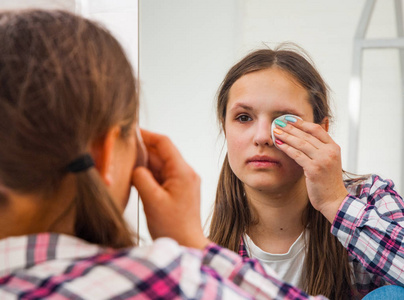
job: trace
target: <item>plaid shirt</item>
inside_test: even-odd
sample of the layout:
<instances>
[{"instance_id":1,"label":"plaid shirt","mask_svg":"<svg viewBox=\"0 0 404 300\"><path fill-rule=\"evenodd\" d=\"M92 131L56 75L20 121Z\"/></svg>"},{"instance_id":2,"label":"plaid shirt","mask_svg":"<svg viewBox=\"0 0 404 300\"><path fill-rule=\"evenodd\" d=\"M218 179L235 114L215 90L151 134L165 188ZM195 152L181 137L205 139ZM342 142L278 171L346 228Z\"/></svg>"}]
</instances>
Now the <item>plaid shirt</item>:
<instances>
[{"instance_id":1,"label":"plaid shirt","mask_svg":"<svg viewBox=\"0 0 404 300\"><path fill-rule=\"evenodd\" d=\"M272 269L266 269L257 261L239 256L212 243L202 251L181 247L173 240L166 238L156 240L153 245L145 247L137 247L120 250L105 249L71 236L44 233L42 234L7 238L0 241L0 299L138 299L301 299L325 299L321 297L309 297L300 290L278 280Z\"/></svg>"},{"instance_id":2,"label":"plaid shirt","mask_svg":"<svg viewBox=\"0 0 404 300\"><path fill-rule=\"evenodd\" d=\"M331 233L336 236L349 253L354 273L355 284L360 294L365 295L376 288L388 284L404 286L404 247L403 243L404 233L404 203L402 198L394 189L394 183L390 180L384 180L376 175L372 175L365 181L357 184L352 180L345 181L349 194L341 205L332 225ZM238 254L245 258L249 256L242 238Z\"/></svg>"}]
</instances>

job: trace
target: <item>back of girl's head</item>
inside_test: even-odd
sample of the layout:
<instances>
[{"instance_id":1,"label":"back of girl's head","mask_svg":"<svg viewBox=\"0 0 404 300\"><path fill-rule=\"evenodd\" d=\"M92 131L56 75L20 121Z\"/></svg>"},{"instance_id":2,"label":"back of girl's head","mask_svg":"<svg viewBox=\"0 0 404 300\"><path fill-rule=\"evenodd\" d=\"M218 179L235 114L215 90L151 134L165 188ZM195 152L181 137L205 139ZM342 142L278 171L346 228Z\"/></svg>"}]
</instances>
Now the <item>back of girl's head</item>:
<instances>
[{"instance_id":1,"label":"back of girl's head","mask_svg":"<svg viewBox=\"0 0 404 300\"><path fill-rule=\"evenodd\" d=\"M274 67L279 68L291 75L302 87L306 89L309 95L309 101L313 108L314 118L314 122L319 123L326 117L331 117L328 99L328 87L308 57L304 50L293 44L290 43L286 44L282 44L274 50L270 49L262 49L254 51L242 59L229 70L220 87L218 94L217 111L218 117L223 130L229 93L232 86L238 79L244 75L252 72Z\"/></svg>"},{"instance_id":2,"label":"back of girl's head","mask_svg":"<svg viewBox=\"0 0 404 300\"><path fill-rule=\"evenodd\" d=\"M89 21L64 11L34 11L6 12L0 14L0 183L9 189L22 193L34 193L48 195L57 190L66 173L66 167L70 162L89 150L90 144L102 138L112 126L120 125L123 135L128 132L136 118L137 102L136 84L131 67L120 45L105 29ZM125 226L123 221L116 216L117 210L111 202L96 171L93 169L77 174L77 187L76 206L78 213L76 224L76 234L90 241L117 247L129 244L128 239L116 233L117 228L111 232L97 233L93 225L101 220L113 227ZM95 205L90 212L85 211L88 205ZM6 195L0 195L0 198L6 199Z\"/></svg>"}]
</instances>

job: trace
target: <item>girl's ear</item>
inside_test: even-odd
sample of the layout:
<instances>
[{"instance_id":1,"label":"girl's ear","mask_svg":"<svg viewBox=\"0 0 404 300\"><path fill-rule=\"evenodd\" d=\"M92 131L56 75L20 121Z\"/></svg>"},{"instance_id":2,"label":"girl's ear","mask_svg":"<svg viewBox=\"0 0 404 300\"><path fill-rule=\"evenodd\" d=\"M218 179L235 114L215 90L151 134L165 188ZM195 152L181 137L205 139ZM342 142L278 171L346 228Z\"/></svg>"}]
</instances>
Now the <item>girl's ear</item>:
<instances>
[{"instance_id":1,"label":"girl's ear","mask_svg":"<svg viewBox=\"0 0 404 300\"><path fill-rule=\"evenodd\" d=\"M327 117L325 117L320 124L324 129L324 130L328 132L329 130L329 118Z\"/></svg>"},{"instance_id":2,"label":"girl's ear","mask_svg":"<svg viewBox=\"0 0 404 300\"><path fill-rule=\"evenodd\" d=\"M112 174L111 172L112 168L112 164L113 150L117 139L120 135L120 126L115 126L108 130L108 131L104 137L96 141L92 145L91 150L93 158L95 162L95 166L104 182L108 186L112 183Z\"/></svg>"}]
</instances>

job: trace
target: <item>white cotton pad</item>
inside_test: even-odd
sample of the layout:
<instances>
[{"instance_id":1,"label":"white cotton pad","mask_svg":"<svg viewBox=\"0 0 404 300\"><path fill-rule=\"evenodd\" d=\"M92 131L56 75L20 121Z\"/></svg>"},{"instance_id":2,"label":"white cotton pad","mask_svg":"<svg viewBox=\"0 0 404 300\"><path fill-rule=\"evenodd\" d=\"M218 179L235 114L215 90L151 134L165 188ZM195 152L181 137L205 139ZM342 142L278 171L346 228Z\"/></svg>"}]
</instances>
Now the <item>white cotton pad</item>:
<instances>
[{"instance_id":1,"label":"white cotton pad","mask_svg":"<svg viewBox=\"0 0 404 300\"><path fill-rule=\"evenodd\" d=\"M285 114L273 120L271 127L271 132L272 140L275 146L279 149L280 149L276 143L275 142L276 138L275 138L273 130L277 127L276 126L275 122L276 120L280 120L282 121L286 124L289 122L284 119L287 117L293 117L302 120L299 116L294 115L290 114Z\"/></svg>"}]
</instances>

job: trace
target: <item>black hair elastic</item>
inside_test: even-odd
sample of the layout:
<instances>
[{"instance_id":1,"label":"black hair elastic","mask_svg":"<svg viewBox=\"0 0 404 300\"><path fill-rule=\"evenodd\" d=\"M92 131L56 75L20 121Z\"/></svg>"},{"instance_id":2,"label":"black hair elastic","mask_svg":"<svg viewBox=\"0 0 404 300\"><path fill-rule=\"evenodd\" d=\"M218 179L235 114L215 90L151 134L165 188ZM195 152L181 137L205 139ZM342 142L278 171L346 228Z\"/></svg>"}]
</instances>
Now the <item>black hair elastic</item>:
<instances>
[{"instance_id":1,"label":"black hair elastic","mask_svg":"<svg viewBox=\"0 0 404 300\"><path fill-rule=\"evenodd\" d=\"M72 173L76 173L84 171L95 165L93 160L90 154L87 153L83 155L72 161L67 167L67 171L71 172Z\"/></svg>"}]
</instances>

